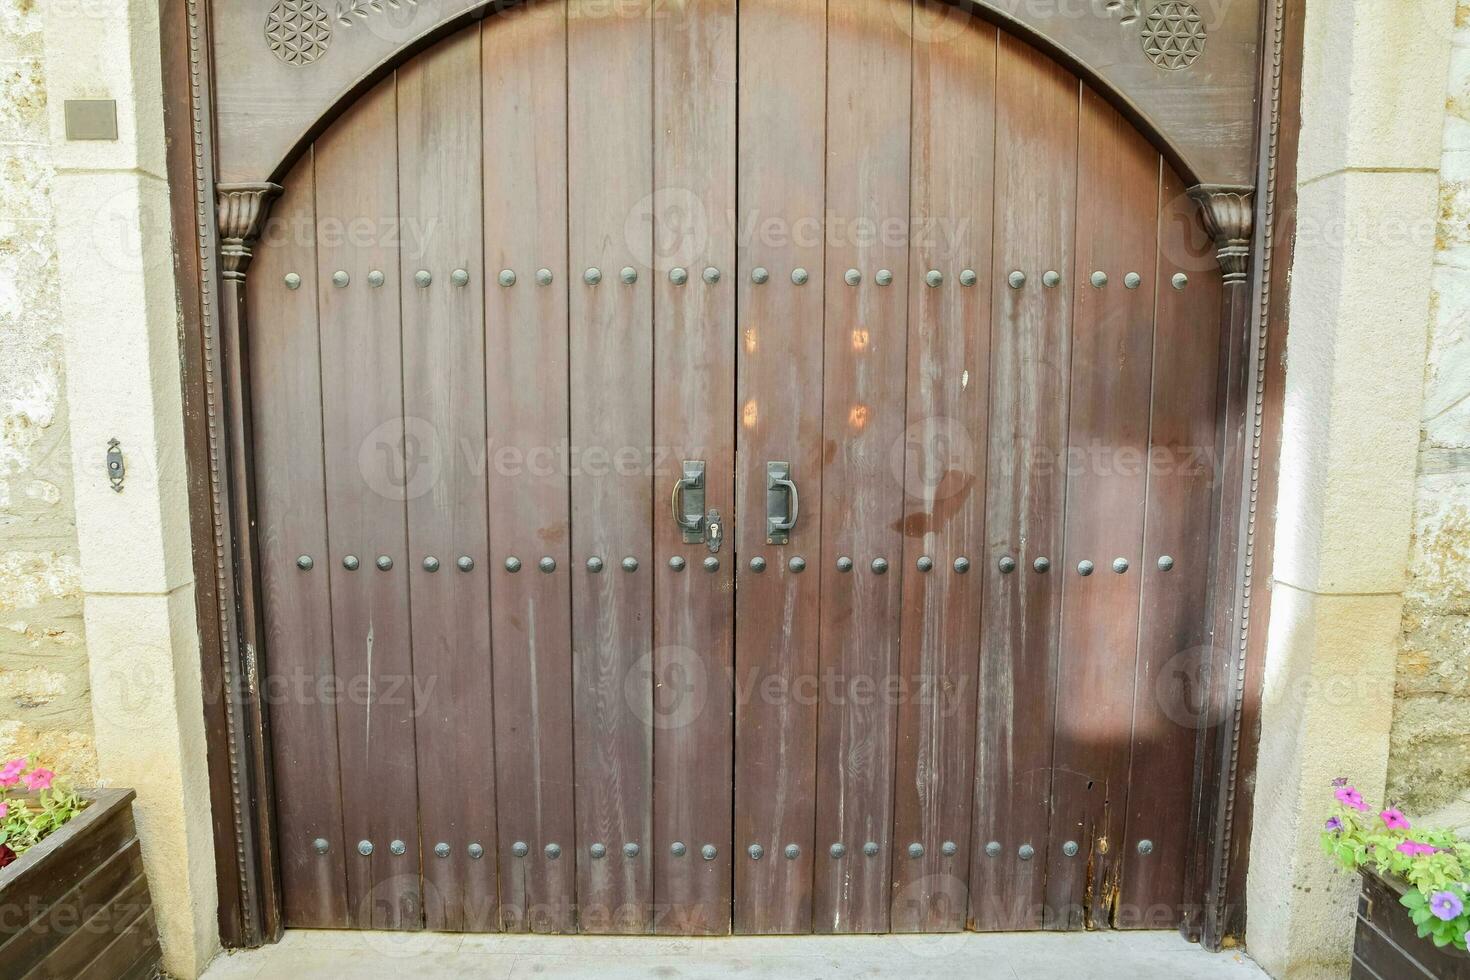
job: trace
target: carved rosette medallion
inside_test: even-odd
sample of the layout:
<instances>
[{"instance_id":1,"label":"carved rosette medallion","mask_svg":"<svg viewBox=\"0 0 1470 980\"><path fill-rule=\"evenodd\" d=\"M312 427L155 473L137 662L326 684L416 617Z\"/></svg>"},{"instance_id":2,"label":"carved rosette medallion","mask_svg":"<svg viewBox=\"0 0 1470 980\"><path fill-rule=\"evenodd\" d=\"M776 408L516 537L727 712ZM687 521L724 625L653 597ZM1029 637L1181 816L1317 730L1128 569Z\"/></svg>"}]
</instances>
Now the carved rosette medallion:
<instances>
[{"instance_id":1,"label":"carved rosette medallion","mask_svg":"<svg viewBox=\"0 0 1470 980\"><path fill-rule=\"evenodd\" d=\"M1165 0L1154 7L1146 17L1141 30L1141 39L1145 54L1157 67L1169 71L1183 70L1193 64L1204 51L1207 37L1207 30L1197 8L1183 0Z\"/></svg>"},{"instance_id":2,"label":"carved rosette medallion","mask_svg":"<svg viewBox=\"0 0 1470 980\"><path fill-rule=\"evenodd\" d=\"M1215 242L1224 282L1228 284L1247 282L1249 273L1251 242L1254 224L1254 189L1250 187L1227 185L1202 184L1188 189L1188 195L1199 206L1205 228Z\"/></svg>"},{"instance_id":3,"label":"carved rosette medallion","mask_svg":"<svg viewBox=\"0 0 1470 980\"><path fill-rule=\"evenodd\" d=\"M331 41L331 21L327 12L316 0L277 0L266 17L265 34L270 49L277 58L289 65L304 66L313 63L325 54Z\"/></svg>"}]
</instances>

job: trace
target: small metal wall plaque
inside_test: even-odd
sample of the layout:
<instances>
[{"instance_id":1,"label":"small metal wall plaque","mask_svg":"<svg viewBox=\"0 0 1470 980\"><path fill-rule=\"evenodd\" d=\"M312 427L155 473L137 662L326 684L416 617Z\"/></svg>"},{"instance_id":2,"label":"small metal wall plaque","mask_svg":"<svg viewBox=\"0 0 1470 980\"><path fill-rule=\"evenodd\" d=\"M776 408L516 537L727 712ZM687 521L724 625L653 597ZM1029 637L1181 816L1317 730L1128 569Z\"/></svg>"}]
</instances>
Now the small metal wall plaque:
<instances>
[{"instance_id":1,"label":"small metal wall plaque","mask_svg":"<svg viewBox=\"0 0 1470 980\"><path fill-rule=\"evenodd\" d=\"M64 104L65 130L67 140L84 141L114 141L118 139L116 100L65 100Z\"/></svg>"}]
</instances>

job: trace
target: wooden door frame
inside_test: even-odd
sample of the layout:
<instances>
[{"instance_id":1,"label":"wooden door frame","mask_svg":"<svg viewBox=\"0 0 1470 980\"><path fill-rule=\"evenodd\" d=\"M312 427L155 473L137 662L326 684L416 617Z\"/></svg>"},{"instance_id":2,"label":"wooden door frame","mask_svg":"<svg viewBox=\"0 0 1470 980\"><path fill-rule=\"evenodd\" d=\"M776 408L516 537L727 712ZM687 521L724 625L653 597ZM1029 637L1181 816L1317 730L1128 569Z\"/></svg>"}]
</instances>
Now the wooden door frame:
<instances>
[{"instance_id":1,"label":"wooden door frame","mask_svg":"<svg viewBox=\"0 0 1470 980\"><path fill-rule=\"evenodd\" d=\"M279 187L265 179L254 184L216 184L210 0L159 0L168 163L181 329L181 372L221 940L226 947L253 947L278 940L284 930L269 745L270 727L257 672L262 615L255 535L248 371L245 366L244 285L252 248ZM1215 639L1205 673L1208 710L1217 723L1199 728L1193 815L1195 847L1187 865L1184 934L1214 950L1245 933L1245 893L1265 651L1283 393L1289 270L1295 236L1295 182L1305 0L1263 0L1255 144L1255 187L1198 185L1192 190L1227 275L1220 422L1223 470L1218 484L1210 609ZM1020 34L1116 101L1137 122L1132 106L1056 45L1018 30L1014 20L981 12ZM403 46L384 72L440 38L491 11L486 5L472 7L431 36ZM1167 139L1153 135L1166 155L1179 162Z\"/></svg>"}]
</instances>

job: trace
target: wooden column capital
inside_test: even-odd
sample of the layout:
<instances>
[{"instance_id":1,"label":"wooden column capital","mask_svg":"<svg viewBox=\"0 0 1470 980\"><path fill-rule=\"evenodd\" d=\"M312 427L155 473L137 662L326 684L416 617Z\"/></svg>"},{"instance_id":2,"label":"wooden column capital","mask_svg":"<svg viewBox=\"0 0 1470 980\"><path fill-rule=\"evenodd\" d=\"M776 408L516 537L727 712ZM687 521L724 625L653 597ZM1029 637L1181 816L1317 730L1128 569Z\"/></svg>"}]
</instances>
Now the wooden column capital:
<instances>
[{"instance_id":1,"label":"wooden column capital","mask_svg":"<svg viewBox=\"0 0 1470 980\"><path fill-rule=\"evenodd\" d=\"M1254 188L1248 186L1201 184L1188 189L1188 194L1200 208L1204 225L1216 244L1218 260L1224 274L1224 282L1228 285L1247 282L1249 274L1254 218Z\"/></svg>"},{"instance_id":2,"label":"wooden column capital","mask_svg":"<svg viewBox=\"0 0 1470 980\"><path fill-rule=\"evenodd\" d=\"M221 270L224 279L243 280L253 255L252 248L262 232L272 204L283 191L282 185L267 182L249 183L217 184L216 188L217 218L220 241Z\"/></svg>"}]
</instances>

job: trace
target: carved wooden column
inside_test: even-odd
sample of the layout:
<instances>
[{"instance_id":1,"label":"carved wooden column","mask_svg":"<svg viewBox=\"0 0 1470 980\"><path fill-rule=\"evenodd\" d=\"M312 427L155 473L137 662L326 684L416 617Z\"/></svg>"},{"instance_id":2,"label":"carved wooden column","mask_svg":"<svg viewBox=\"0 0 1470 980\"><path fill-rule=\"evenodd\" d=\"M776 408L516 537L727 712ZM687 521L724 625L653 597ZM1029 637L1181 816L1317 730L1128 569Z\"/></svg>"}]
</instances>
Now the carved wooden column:
<instances>
[{"instance_id":1,"label":"carved wooden column","mask_svg":"<svg viewBox=\"0 0 1470 980\"><path fill-rule=\"evenodd\" d=\"M1242 606L1248 571L1242 566L1248 529L1245 520L1250 455L1254 442L1247 421L1254 418L1251 380L1254 344L1251 264L1254 230L1254 191L1253 187L1201 184L1187 192L1200 208L1203 225L1214 241L1224 283L1218 394L1214 555L1209 592L1211 655L1202 682L1208 685L1211 724L1201 727L1197 752L1194 850L1188 865L1185 896L1189 905L1180 930L1189 938L1217 950L1225 936L1235 931L1226 899L1236 843L1230 819L1235 813L1243 679Z\"/></svg>"},{"instance_id":2,"label":"carved wooden column","mask_svg":"<svg viewBox=\"0 0 1470 980\"><path fill-rule=\"evenodd\" d=\"M216 184L220 271L219 332L225 444L228 448L229 515L234 544L232 555L238 651L232 665L239 673L226 688L236 694L231 737L232 768L238 772L258 774L248 782L250 799L235 801L241 819L254 820L256 832L242 836L246 877L253 877L258 887L246 893L245 946L278 940L284 927L278 916L280 885L273 843L276 838L269 747L256 733L266 732L266 705L259 696L264 622L260 606L252 442L246 277L255 245L264 229L271 205L284 188L274 183ZM261 895L276 897L257 902Z\"/></svg>"}]
</instances>

